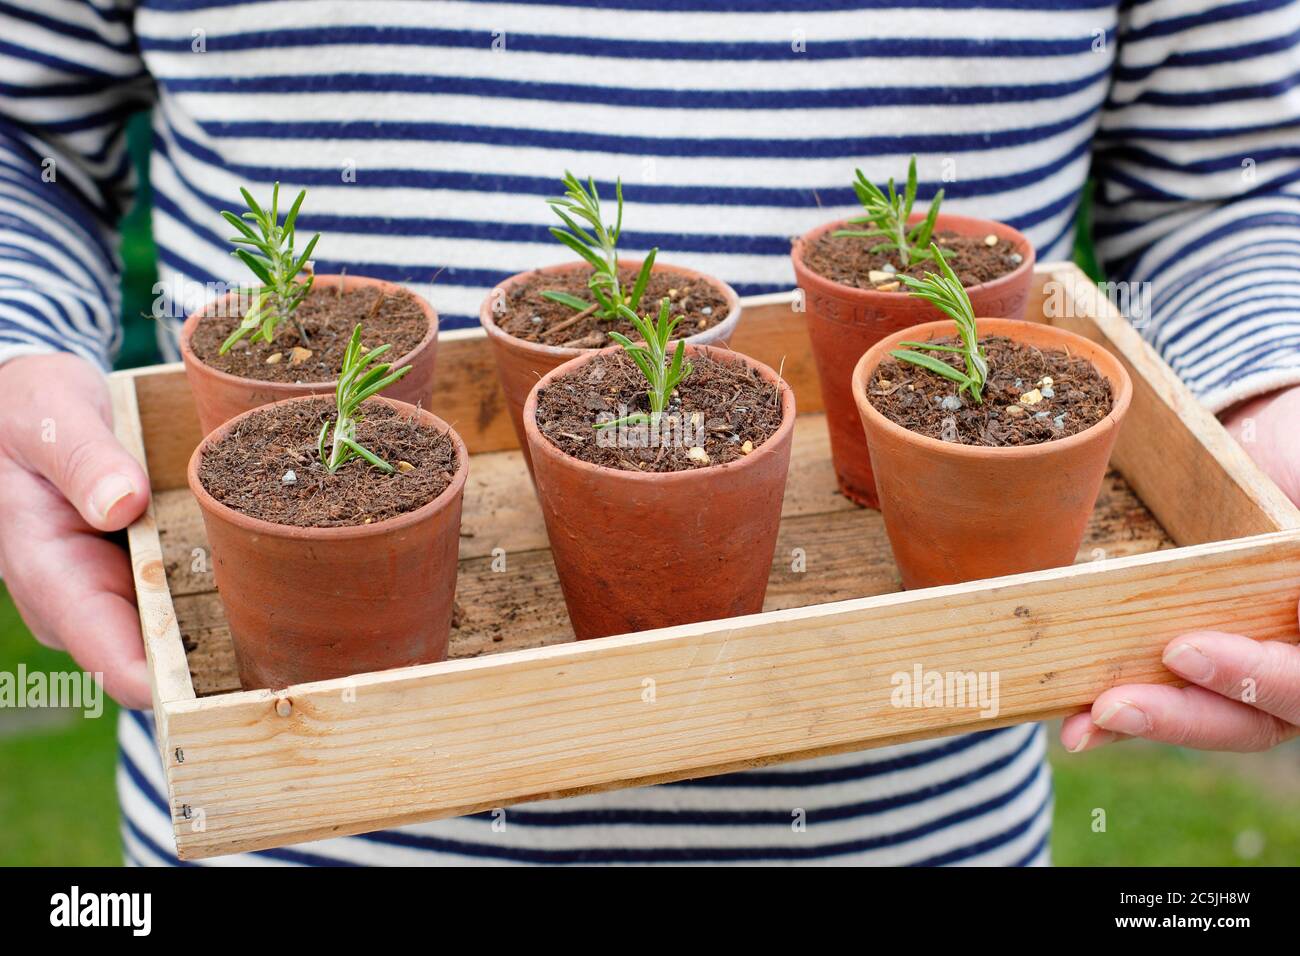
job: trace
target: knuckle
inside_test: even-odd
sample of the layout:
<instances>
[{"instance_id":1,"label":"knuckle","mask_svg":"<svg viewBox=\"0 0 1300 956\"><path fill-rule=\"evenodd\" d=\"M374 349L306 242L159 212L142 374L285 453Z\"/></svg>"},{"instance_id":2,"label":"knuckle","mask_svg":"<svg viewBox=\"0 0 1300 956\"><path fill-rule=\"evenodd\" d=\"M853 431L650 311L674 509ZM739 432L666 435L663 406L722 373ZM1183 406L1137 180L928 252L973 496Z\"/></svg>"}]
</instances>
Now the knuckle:
<instances>
[{"instance_id":1,"label":"knuckle","mask_svg":"<svg viewBox=\"0 0 1300 956\"><path fill-rule=\"evenodd\" d=\"M1300 651L1289 645L1269 641L1260 643L1253 674L1245 675L1255 679L1260 703L1272 706L1289 706L1296 711L1300 711Z\"/></svg>"},{"instance_id":2,"label":"knuckle","mask_svg":"<svg viewBox=\"0 0 1300 956\"><path fill-rule=\"evenodd\" d=\"M72 442L68 448L57 457L55 465L56 474L54 478L63 488L89 488L105 456L106 443L102 438L82 437Z\"/></svg>"},{"instance_id":3,"label":"knuckle","mask_svg":"<svg viewBox=\"0 0 1300 956\"><path fill-rule=\"evenodd\" d=\"M1281 744L1294 735L1296 728L1289 727L1281 720L1261 714L1262 718L1258 722L1247 749L1251 752L1267 751Z\"/></svg>"}]
</instances>

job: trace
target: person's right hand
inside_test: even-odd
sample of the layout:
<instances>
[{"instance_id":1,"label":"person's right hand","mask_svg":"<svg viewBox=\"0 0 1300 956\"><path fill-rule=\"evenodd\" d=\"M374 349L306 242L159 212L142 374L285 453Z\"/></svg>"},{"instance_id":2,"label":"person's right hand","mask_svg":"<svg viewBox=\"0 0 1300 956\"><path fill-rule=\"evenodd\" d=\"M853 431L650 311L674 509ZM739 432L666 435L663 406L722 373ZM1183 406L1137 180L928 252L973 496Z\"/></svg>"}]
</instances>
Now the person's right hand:
<instances>
[{"instance_id":1,"label":"person's right hand","mask_svg":"<svg viewBox=\"0 0 1300 956\"><path fill-rule=\"evenodd\" d=\"M42 644L68 651L86 672L103 674L104 689L125 707L149 707L150 691L128 557L122 549L99 533L123 529L146 509L149 484L141 466L117 443L111 428L111 410L103 374L80 357L62 354L16 357L0 366L0 555L0 574L25 621Z\"/></svg>"}]
</instances>

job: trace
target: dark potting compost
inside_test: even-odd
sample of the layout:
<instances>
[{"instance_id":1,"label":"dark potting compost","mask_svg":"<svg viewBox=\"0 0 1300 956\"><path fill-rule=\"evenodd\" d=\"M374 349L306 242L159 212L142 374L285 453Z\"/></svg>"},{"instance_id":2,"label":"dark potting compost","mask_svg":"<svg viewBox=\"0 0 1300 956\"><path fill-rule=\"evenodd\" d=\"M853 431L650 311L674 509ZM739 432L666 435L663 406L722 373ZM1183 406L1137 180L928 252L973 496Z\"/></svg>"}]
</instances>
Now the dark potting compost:
<instances>
[{"instance_id":1,"label":"dark potting compost","mask_svg":"<svg viewBox=\"0 0 1300 956\"><path fill-rule=\"evenodd\" d=\"M605 320L593 312L585 315L568 306L546 298L541 294L547 291L563 292L594 304L588 285L592 269L583 269L558 274L535 272L509 289L504 301L504 312L493 312L497 326L512 336L526 341L561 347L595 349L613 344L607 333L617 331L635 340L640 337L630 322ZM678 335L685 338L711 328L729 316L729 304L720 290L703 278L689 277L664 268L652 270L642 301L643 311L657 312L660 301L667 297L672 303L674 316L681 316ZM620 288L633 289L637 276L636 269L619 269Z\"/></svg>"},{"instance_id":2,"label":"dark potting compost","mask_svg":"<svg viewBox=\"0 0 1300 956\"><path fill-rule=\"evenodd\" d=\"M414 511L438 497L449 485L459 465L451 437L372 399L362 406L363 416L356 426L356 440L398 470L387 474L359 459L348 462L331 475L320 461L316 447L322 424L334 418L335 408L332 398L269 406L253 413L203 452L198 475L204 489L221 503L248 516L281 525L322 528L370 524Z\"/></svg>"},{"instance_id":3,"label":"dark potting compost","mask_svg":"<svg viewBox=\"0 0 1300 956\"><path fill-rule=\"evenodd\" d=\"M917 365L888 358L877 367L867 387L871 405L898 425L935 439L988 447L1038 444L1077 434L1100 422L1112 409L1114 399L1110 382L1087 360L1060 350L1041 350L1001 336L980 339L988 355L989 375L981 403L973 403L968 396L959 396L957 384ZM964 356L953 353L929 353L964 372ZM960 345L958 338L935 339L933 344Z\"/></svg>"},{"instance_id":4,"label":"dark potting compost","mask_svg":"<svg viewBox=\"0 0 1300 956\"><path fill-rule=\"evenodd\" d=\"M205 365L236 376L267 382L302 383L331 382L339 376L344 352L356 324L363 323L365 348L391 342L389 356L394 362L418 346L430 329L428 319L417 298L403 290L395 295L369 286L340 292L338 284L318 279L294 315L307 334L309 344L304 347L294 320L280 322L271 343L242 339L223 355L219 351L222 344L239 324L244 310L229 316L205 316L195 327L190 346Z\"/></svg>"},{"instance_id":5,"label":"dark potting compost","mask_svg":"<svg viewBox=\"0 0 1300 956\"><path fill-rule=\"evenodd\" d=\"M804 262L813 272L836 283L854 288L907 294L908 288L893 277L900 272L920 279L928 272L938 271L937 263L932 259L912 263L904 270L897 259L897 253L892 251L872 252L883 241L879 238L835 236L828 232L817 238L804 252ZM995 242L990 244L985 236L969 236L946 231L935 234L934 241L943 249L952 253L948 262L964 286L969 288L1012 273L1024 260L1013 242L994 236Z\"/></svg>"},{"instance_id":6,"label":"dark potting compost","mask_svg":"<svg viewBox=\"0 0 1300 956\"><path fill-rule=\"evenodd\" d=\"M562 452L586 462L614 469L650 472L673 472L727 463L745 457L771 437L782 424L782 402L778 385L764 380L755 370L742 362L730 362L698 354L690 360L693 370L679 385L663 415L673 417L673 430L661 430L659 435L703 437L696 445L680 441L650 441L651 429L628 426L627 433L644 436L620 442L612 440L617 428L608 429L606 436L593 426L598 422L649 410L645 378L624 351L598 357L539 391L535 420L541 433ZM639 439L642 447L632 447Z\"/></svg>"}]
</instances>

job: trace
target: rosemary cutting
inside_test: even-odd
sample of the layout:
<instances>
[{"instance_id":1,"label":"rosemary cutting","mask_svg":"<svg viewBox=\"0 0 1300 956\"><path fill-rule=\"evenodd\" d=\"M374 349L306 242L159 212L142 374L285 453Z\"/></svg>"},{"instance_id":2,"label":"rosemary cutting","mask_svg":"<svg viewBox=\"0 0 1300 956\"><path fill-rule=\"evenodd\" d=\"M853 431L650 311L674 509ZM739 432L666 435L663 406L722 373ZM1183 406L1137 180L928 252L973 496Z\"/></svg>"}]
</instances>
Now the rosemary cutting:
<instances>
[{"instance_id":1,"label":"rosemary cutting","mask_svg":"<svg viewBox=\"0 0 1300 956\"><path fill-rule=\"evenodd\" d=\"M336 417L332 422L327 420L323 425L318 440L318 451L321 462L331 474L352 459L360 457L382 472L392 473L394 468L355 440L356 423L361 419L357 412L364 401L400 379L413 369L409 365L390 373L390 363L381 363L371 368L366 368L391 348L391 344L384 344L361 354L361 326L357 324L343 356L342 371L336 385Z\"/></svg>"},{"instance_id":2,"label":"rosemary cutting","mask_svg":"<svg viewBox=\"0 0 1300 956\"><path fill-rule=\"evenodd\" d=\"M310 347L306 331L296 317L296 310L313 285L313 276L309 273L302 282L295 281L309 261L320 234L313 236L301 254L295 252L295 222L306 194L304 189L297 196L281 224L279 220L279 183L275 182L269 211L264 209L245 187L240 190L248 209L240 215L224 210L220 215L241 233L229 240L237 246L232 253L248 267L262 284L253 294L251 306L244 315L238 328L224 341L219 351L223 355L239 340L252 332L252 341L271 342L280 322L293 320L303 347Z\"/></svg>"},{"instance_id":3,"label":"rosemary cutting","mask_svg":"<svg viewBox=\"0 0 1300 956\"><path fill-rule=\"evenodd\" d=\"M624 293L619 282L617 244L620 236L623 217L623 198L621 180L616 181L616 221L612 224L604 223L594 178L589 178L586 187L570 172L566 171L563 181L566 188L566 196L547 201L565 227L553 227L549 230L556 239L570 248L594 268L587 286L596 302L590 303L564 292L549 290L542 293L543 297L567 306L581 313L593 313L603 320L614 321L621 317L620 309L624 307L637 311L649 279L658 249L652 249L645 258L630 293Z\"/></svg>"},{"instance_id":4,"label":"rosemary cutting","mask_svg":"<svg viewBox=\"0 0 1300 956\"><path fill-rule=\"evenodd\" d=\"M654 323L647 317L642 317L626 306L619 306L619 315L631 323L644 340L644 344L636 343L626 336L613 330L609 336L626 351L646 379L651 413L636 413L608 422L598 423L593 427L600 429L621 425L652 423L662 415L677 385L692 372L692 365L685 360L685 343L679 339L670 360L667 348L681 317L671 317L671 302L666 298L661 301L658 319Z\"/></svg>"},{"instance_id":5,"label":"rosemary cutting","mask_svg":"<svg viewBox=\"0 0 1300 956\"><path fill-rule=\"evenodd\" d=\"M926 273L924 279L903 275L897 277L911 289L910 295L930 302L954 320L962 343L961 347L906 341L898 343L902 348L889 352L896 359L917 365L959 384L958 395L968 394L976 404L983 404L983 389L989 373L986 353L979 343L977 326L971 302L962 284L936 245L932 245L931 254L937 259L943 274ZM941 352L960 354L964 357L965 370L960 370L930 353Z\"/></svg>"},{"instance_id":6,"label":"rosemary cutting","mask_svg":"<svg viewBox=\"0 0 1300 956\"><path fill-rule=\"evenodd\" d=\"M918 187L916 155L910 159L907 182L902 195L897 192L893 178L888 181L887 193L868 180L860 168L855 170L854 190L866 213L864 217L849 220L853 225L872 224L876 228L865 230L836 230L831 235L843 237L880 238L886 240L871 248L872 253L896 252L904 270L911 264L928 260L932 257L941 258L945 254L931 243L931 237L944 194L942 188L934 196L925 219L909 228L907 224L911 215Z\"/></svg>"}]
</instances>

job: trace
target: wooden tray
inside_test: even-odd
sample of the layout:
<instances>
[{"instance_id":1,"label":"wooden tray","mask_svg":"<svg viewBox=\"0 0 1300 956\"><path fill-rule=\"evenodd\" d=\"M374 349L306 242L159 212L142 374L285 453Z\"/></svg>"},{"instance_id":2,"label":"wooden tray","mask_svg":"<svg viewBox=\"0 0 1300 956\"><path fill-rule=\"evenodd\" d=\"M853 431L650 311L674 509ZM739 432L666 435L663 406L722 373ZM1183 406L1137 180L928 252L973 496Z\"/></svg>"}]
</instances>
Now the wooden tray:
<instances>
[{"instance_id":1,"label":"wooden tray","mask_svg":"<svg viewBox=\"0 0 1300 956\"><path fill-rule=\"evenodd\" d=\"M902 594L880 518L836 494L814 365L794 295L750 298L734 346L775 366L783 363L801 412L765 612L760 615L577 643L572 638L537 504L505 412L487 342L477 329L442 336L435 412L453 424L472 450L461 543L457 619L448 662L291 687L281 692L240 690L199 512L186 486L184 466L201 436L180 364L115 373L111 380L118 435L148 467L155 497L149 511L128 532L178 854L190 859L360 832L538 799L715 774L777 762L1055 717L1088 706L1100 691L1123 681L1175 682L1159 660L1166 641L1190 628L1223 627L1262 639L1295 640L1300 583L1300 515L1077 268L1066 264L1039 265L1030 313L1106 343L1126 360L1136 388L1133 405L1077 564L1069 568ZM978 707L900 708L891 704L892 674L924 670L998 674L999 712L987 718Z\"/></svg>"}]
</instances>

